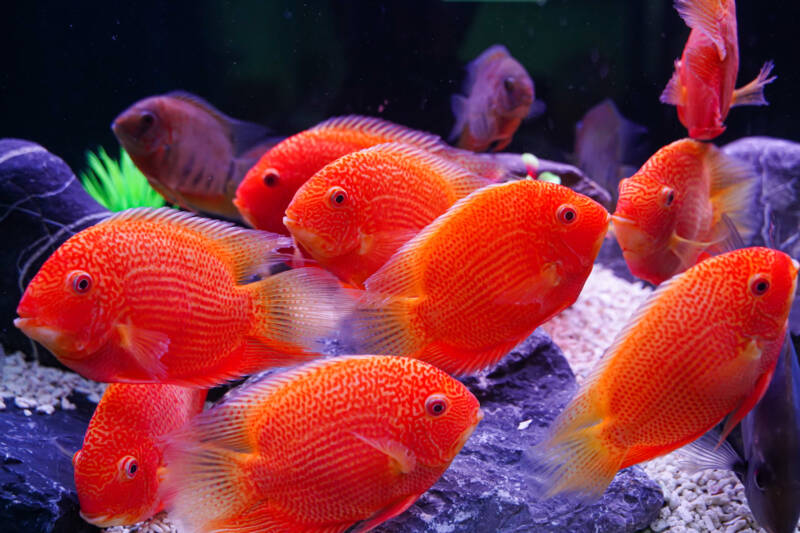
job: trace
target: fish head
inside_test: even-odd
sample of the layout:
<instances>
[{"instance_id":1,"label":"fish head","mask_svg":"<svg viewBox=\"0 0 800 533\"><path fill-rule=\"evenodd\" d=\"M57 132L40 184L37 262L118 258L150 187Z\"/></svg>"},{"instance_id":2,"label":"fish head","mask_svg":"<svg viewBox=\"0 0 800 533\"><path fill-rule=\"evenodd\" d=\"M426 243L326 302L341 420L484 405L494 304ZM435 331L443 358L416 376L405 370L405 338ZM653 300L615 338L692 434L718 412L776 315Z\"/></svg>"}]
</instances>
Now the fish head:
<instances>
[{"instance_id":1,"label":"fish head","mask_svg":"<svg viewBox=\"0 0 800 533\"><path fill-rule=\"evenodd\" d=\"M751 458L743 482L748 503L751 510L758 523L770 533L791 533L796 529L800 515L800 461L798 457L797 449L785 451L789 453L782 458L789 460L781 462L767 461L759 454ZM795 439L792 443L797 444Z\"/></svg>"},{"instance_id":2,"label":"fish head","mask_svg":"<svg viewBox=\"0 0 800 533\"><path fill-rule=\"evenodd\" d=\"M761 247L751 247L724 254L729 256L728 267L731 271L730 276L736 276L738 282L734 286L737 293L731 295L732 301L746 301L750 304L743 307L744 316L742 333L749 338L756 338L766 341L782 343L784 332L796 291L798 271L800 263L785 253L773 249Z\"/></svg>"},{"instance_id":3,"label":"fish head","mask_svg":"<svg viewBox=\"0 0 800 533\"><path fill-rule=\"evenodd\" d=\"M416 367L419 379L415 380L409 432L413 441L413 450L419 462L433 468L446 468L460 451L471 435L483 416L478 400L463 384L437 368L421 361L413 360Z\"/></svg>"},{"instance_id":4,"label":"fish head","mask_svg":"<svg viewBox=\"0 0 800 533\"><path fill-rule=\"evenodd\" d=\"M121 292L118 279L111 272L105 262L111 245L96 240L90 228L69 239L48 258L28 285L17 307L18 318L13 323L30 338L42 344L67 366L74 369L100 349L110 338L112 317L117 314Z\"/></svg>"},{"instance_id":5,"label":"fish head","mask_svg":"<svg viewBox=\"0 0 800 533\"><path fill-rule=\"evenodd\" d=\"M137 102L117 116L113 122L111 128L113 132L126 151L133 156L140 156L153 153L161 146L169 142L170 130L170 114L168 100L163 97L150 97Z\"/></svg>"},{"instance_id":6,"label":"fish head","mask_svg":"<svg viewBox=\"0 0 800 533\"><path fill-rule=\"evenodd\" d=\"M538 198L534 200L538 207L531 213L538 219L533 223L545 225L555 236L551 244L562 248L563 257L570 259L561 262L567 271L583 271L594 262L607 232L610 216L608 212L602 205L588 197L562 185L535 180L529 180L530 184L540 189Z\"/></svg>"},{"instance_id":7,"label":"fish head","mask_svg":"<svg viewBox=\"0 0 800 533\"><path fill-rule=\"evenodd\" d=\"M99 527L106 527L135 524L148 518L160 510L160 504L158 491L163 473L161 453L152 439L143 439L141 435L128 431L98 427L91 427L89 431L103 434L87 434L83 448L73 455L74 477L81 515L85 520Z\"/></svg>"},{"instance_id":8,"label":"fish head","mask_svg":"<svg viewBox=\"0 0 800 533\"><path fill-rule=\"evenodd\" d=\"M496 106L502 115L522 118L527 115L535 98L534 85L532 80L522 65L513 58L509 57L503 60L496 73L494 92L496 99Z\"/></svg>"},{"instance_id":9,"label":"fish head","mask_svg":"<svg viewBox=\"0 0 800 533\"><path fill-rule=\"evenodd\" d=\"M328 165L313 176L300 187L286 210L284 223L294 238L321 264L326 265L334 259L350 253L360 248L359 211L362 203L355 181L356 176L341 172L333 165Z\"/></svg>"},{"instance_id":10,"label":"fish head","mask_svg":"<svg viewBox=\"0 0 800 533\"><path fill-rule=\"evenodd\" d=\"M245 221L255 228L287 235L287 229L283 224L284 212L300 186L318 170L291 137L278 144L263 155L259 160L247 173L238 187L233 201Z\"/></svg>"}]
</instances>

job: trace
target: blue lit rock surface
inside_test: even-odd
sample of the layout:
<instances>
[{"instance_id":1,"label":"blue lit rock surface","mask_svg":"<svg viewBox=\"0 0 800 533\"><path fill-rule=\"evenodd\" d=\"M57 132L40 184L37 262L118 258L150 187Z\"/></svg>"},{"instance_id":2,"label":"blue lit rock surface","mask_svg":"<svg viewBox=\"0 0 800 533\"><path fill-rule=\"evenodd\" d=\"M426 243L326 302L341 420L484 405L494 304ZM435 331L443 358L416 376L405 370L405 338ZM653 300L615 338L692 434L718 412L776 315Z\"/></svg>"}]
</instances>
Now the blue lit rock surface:
<instances>
[{"instance_id":1,"label":"blue lit rock surface","mask_svg":"<svg viewBox=\"0 0 800 533\"><path fill-rule=\"evenodd\" d=\"M18 349L36 356L43 362L53 364L55 360L43 349L33 343L12 325L17 305L25 287L41 265L58 246L75 233L101 220L109 212L88 195L65 162L36 143L15 139L0 139L0 233L3 245L0 249L0 264L4 265L3 274L0 278L0 342L9 352Z\"/></svg>"},{"instance_id":2,"label":"blue lit rock surface","mask_svg":"<svg viewBox=\"0 0 800 533\"><path fill-rule=\"evenodd\" d=\"M0 412L0 456L2 460L0 471L0 530L5 533L60 532L72 532L76 533L100 531L80 518L74 484L71 454L80 447L95 404L80 398L74 398L77 407L74 411L57 409L50 415L36 413L26 416L23 411L12 403Z\"/></svg>"},{"instance_id":3,"label":"blue lit rock surface","mask_svg":"<svg viewBox=\"0 0 800 533\"><path fill-rule=\"evenodd\" d=\"M524 494L520 464L521 452L525 447L542 439L549 422L560 412L576 388L575 378L561 352L546 335L537 332L501 361L495 370L486 376L463 379L480 400L485 416L473 435L440 480L405 513L377 529L380 533L421 532L566 532L621 533L645 528L656 516L663 502L661 489L638 467L628 468L618 475L602 499L592 506L580 509L555 502L528 502Z\"/></svg>"}]
</instances>

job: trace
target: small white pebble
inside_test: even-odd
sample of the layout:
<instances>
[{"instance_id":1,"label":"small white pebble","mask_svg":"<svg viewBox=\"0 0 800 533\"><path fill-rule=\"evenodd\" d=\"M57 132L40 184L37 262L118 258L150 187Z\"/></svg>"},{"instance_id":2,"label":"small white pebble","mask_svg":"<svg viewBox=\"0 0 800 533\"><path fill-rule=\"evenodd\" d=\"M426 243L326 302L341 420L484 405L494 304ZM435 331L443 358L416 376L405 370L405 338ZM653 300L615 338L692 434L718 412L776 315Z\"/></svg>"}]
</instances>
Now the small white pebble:
<instances>
[{"instance_id":1,"label":"small white pebble","mask_svg":"<svg viewBox=\"0 0 800 533\"><path fill-rule=\"evenodd\" d=\"M24 409L23 412L24 415L27 416L31 416L32 414L32 412L28 409Z\"/></svg>"},{"instance_id":2,"label":"small white pebble","mask_svg":"<svg viewBox=\"0 0 800 533\"><path fill-rule=\"evenodd\" d=\"M524 430L528 428L532 422L532 418L527 420L523 421L518 424L518 430Z\"/></svg>"}]
</instances>

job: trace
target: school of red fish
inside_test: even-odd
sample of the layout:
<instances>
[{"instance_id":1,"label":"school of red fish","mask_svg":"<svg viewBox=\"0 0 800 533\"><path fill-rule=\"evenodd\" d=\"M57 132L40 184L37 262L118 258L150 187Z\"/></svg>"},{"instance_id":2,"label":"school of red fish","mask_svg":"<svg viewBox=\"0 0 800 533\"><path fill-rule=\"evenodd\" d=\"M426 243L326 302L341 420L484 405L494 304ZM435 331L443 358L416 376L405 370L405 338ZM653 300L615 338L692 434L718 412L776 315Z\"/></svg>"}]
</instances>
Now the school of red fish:
<instances>
[{"instance_id":1,"label":"school of red fish","mask_svg":"<svg viewBox=\"0 0 800 533\"><path fill-rule=\"evenodd\" d=\"M492 46L469 65L464 95L453 96L455 148L435 135L370 117L337 117L281 140L264 127L232 119L195 96L173 92L139 101L114 120L112 130L157 191L182 208L226 219L216 220L169 208L125 210L69 238L42 266L20 300L15 325L79 375L109 384L72 463L83 518L98 526L133 525L163 510L187 531L367 531L405 511L442 476L484 416L474 395L454 377L488 369L542 324L576 302L611 226L632 274L658 287L609 347L602 362L554 422L546 439L524 452L532 497L566 496L585 503L598 499L620 469L664 454L695 440L725 419L724 436L756 405L770 382L786 331L800 264L780 250L742 245L754 232L752 208L756 184L751 168L706 142L722 132L730 106L763 103L771 62L750 85L734 90L739 63L734 0L676 0L676 9L692 31L661 100L674 105L690 136L659 149L636 173L620 182L615 212L566 186L532 178L517 179L501 159L480 152L505 148L535 102L533 80L503 45ZM248 380L204 411L207 389L277 367L288 369ZM323 358L323 341L345 330L353 355ZM605 104L603 117L619 117L613 104Z\"/></svg>"}]
</instances>

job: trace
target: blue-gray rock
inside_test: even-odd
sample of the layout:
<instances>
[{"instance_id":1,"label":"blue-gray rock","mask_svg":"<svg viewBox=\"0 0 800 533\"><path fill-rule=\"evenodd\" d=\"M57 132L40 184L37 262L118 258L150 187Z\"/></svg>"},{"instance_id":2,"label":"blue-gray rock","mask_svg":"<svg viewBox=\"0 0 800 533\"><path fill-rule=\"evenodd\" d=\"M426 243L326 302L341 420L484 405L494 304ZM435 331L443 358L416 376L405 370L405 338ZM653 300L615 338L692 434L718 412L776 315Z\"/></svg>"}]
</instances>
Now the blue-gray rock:
<instances>
[{"instance_id":1,"label":"blue-gray rock","mask_svg":"<svg viewBox=\"0 0 800 533\"><path fill-rule=\"evenodd\" d=\"M457 532L566 532L619 533L641 530L654 520L663 502L662 490L638 467L627 468L618 475L600 501L591 506L579 508L554 500L542 502L527 501L520 462L523 449L541 440L549 424L562 409L576 389L575 378L561 352L544 333L535 332L532 336L510 353L488 374L462 380L480 401L485 417L463 449L439 481L405 513L377 529L380 533Z\"/></svg>"},{"instance_id":2,"label":"blue-gray rock","mask_svg":"<svg viewBox=\"0 0 800 533\"><path fill-rule=\"evenodd\" d=\"M759 205L757 224L760 230L749 245L773 245L800 260L800 144L781 139L766 137L747 137L728 144L723 148L724 152L751 163L760 180L759 196L757 200ZM790 319L791 329L795 334L800 333L800 306L794 306Z\"/></svg>"},{"instance_id":3,"label":"blue-gray rock","mask_svg":"<svg viewBox=\"0 0 800 533\"><path fill-rule=\"evenodd\" d=\"M80 448L95 405L82 397L72 398L77 406L77 410L69 411L58 409L51 415L40 414L24 415L23 411L12 404L0 412L0 456L2 460L0 471L0 530L5 533L60 532L80 533L99 531L80 518L70 454Z\"/></svg>"},{"instance_id":4,"label":"blue-gray rock","mask_svg":"<svg viewBox=\"0 0 800 533\"><path fill-rule=\"evenodd\" d=\"M4 265L3 276L0 276L0 343L9 351L20 349L47 364L56 364L55 359L44 349L31 341L12 325L17 305L25 287L51 253L70 236L107 216L109 212L88 195L66 163L37 144L19 139L0 139L0 231L3 246L0 246L0 264Z\"/></svg>"}]
</instances>

